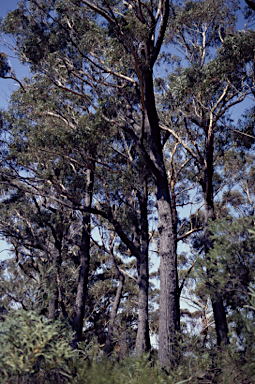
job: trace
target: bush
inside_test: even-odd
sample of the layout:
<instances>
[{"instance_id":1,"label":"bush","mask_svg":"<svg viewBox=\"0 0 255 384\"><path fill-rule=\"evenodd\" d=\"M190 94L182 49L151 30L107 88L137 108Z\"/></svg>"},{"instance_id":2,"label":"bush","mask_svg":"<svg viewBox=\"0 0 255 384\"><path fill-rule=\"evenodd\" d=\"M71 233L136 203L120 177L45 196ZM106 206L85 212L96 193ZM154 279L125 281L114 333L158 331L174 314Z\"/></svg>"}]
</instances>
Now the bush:
<instances>
[{"instance_id":1,"label":"bush","mask_svg":"<svg viewBox=\"0 0 255 384\"><path fill-rule=\"evenodd\" d=\"M70 346L71 334L66 327L60 321L51 322L43 317L31 311L16 310L9 314L0 325L0 372L1 382L16 383L43 383L70 382L72 375L70 367L73 360L77 355L77 351L73 351Z\"/></svg>"},{"instance_id":2,"label":"bush","mask_svg":"<svg viewBox=\"0 0 255 384\"><path fill-rule=\"evenodd\" d=\"M58 384L62 383L81 384L182 384L186 383L199 384L250 384L255 383L255 362L254 355L255 335L253 318L248 325L250 338L247 350L243 351L236 349L232 344L221 350L213 346L202 348L198 340L187 337L183 339L183 345L180 345L180 356L179 365L167 373L159 367L157 357L145 355L137 359L129 357L120 361L117 355L107 359L95 340L88 345L81 343L78 350L73 351L71 347L72 333L68 326L59 321L51 322L43 317L38 316L35 312L27 312L20 310L11 312L0 325L0 382L8 384L46 384L51 383ZM252 290L252 300L249 306L253 311L255 301L255 292Z\"/></svg>"}]
</instances>

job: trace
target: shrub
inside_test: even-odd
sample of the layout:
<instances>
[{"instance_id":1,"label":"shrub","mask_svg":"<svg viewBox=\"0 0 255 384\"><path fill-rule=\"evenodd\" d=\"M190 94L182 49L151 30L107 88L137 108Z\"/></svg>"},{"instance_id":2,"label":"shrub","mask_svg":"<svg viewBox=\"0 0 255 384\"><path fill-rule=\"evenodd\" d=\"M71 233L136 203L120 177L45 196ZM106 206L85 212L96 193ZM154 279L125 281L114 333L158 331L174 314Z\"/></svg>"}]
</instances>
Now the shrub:
<instances>
[{"instance_id":1,"label":"shrub","mask_svg":"<svg viewBox=\"0 0 255 384\"><path fill-rule=\"evenodd\" d=\"M9 314L0 325L0 375L2 382L15 383L43 383L70 382L72 375L70 367L72 360L77 356L77 351L73 351L70 346L71 334L65 325L59 321L51 322L43 317L31 311L27 312L23 310L16 310Z\"/></svg>"}]
</instances>

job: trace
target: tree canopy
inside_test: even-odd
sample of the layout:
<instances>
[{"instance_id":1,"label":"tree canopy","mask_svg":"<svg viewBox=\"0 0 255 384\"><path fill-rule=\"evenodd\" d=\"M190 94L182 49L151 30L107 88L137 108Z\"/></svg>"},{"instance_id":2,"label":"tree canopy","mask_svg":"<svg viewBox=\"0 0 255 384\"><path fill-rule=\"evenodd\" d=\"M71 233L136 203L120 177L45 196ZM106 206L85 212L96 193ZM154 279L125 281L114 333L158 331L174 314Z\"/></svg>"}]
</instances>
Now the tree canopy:
<instances>
[{"instance_id":1,"label":"tree canopy","mask_svg":"<svg viewBox=\"0 0 255 384\"><path fill-rule=\"evenodd\" d=\"M0 234L11 246L11 258L2 263L1 292L2 324L13 323L13 310L23 316L36 316L44 324L60 324L74 333L65 340L74 351L94 345L106 358L120 360L135 353L137 357L157 355L159 365L168 375L192 357L209 355L216 370L221 349L228 351L232 365L241 366L243 359L251 359L254 336L254 310L250 293L254 283L254 128L254 107L246 111L246 101L255 98L254 62L255 42L253 2L245 1L250 8L226 0L152 1L23 0L1 23L2 33L11 36L14 42L13 49L21 62L29 65L31 77L18 80L20 87L12 94L7 111L1 111L0 216ZM0 54L0 77L17 80L5 53ZM239 121L232 119L233 107L241 110ZM217 374L207 367L208 380L216 380ZM192 374L179 378L196 381L200 377ZM41 363L37 361L35 371L43 372ZM241 12L245 20L239 30ZM221 365L219 376L226 369ZM4 365L3 375L9 375ZM159 269L152 266L159 261ZM72 372L65 365L64 372ZM184 309L184 301L190 304Z\"/></svg>"}]
</instances>

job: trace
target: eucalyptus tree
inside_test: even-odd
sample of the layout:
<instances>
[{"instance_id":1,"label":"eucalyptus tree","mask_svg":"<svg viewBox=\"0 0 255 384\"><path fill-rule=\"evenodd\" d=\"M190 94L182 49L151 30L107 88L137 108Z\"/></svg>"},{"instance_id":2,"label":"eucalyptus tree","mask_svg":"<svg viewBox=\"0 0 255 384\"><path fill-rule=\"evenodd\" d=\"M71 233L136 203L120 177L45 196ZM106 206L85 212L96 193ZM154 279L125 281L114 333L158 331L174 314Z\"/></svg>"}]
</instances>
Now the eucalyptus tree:
<instances>
[{"instance_id":1,"label":"eucalyptus tree","mask_svg":"<svg viewBox=\"0 0 255 384\"><path fill-rule=\"evenodd\" d=\"M176 245L176 213L173 200L175 196L169 189L169 181L165 163L163 146L170 132L184 147L196 163L206 205L205 214L205 253L212 246L209 239L208 220L213 214L212 182L215 138L214 131L230 106L242 101L251 88L252 77L248 68L253 52L253 32L232 34L234 27L233 12L224 1L187 2L182 9L166 1L154 1L149 4L138 1L125 2L77 1L48 1L33 0L21 2L18 8L8 15L2 27L5 32L13 35L16 41L15 46L21 61L29 63L32 72L44 74L54 86L67 95L78 98L84 124L94 121L99 131L91 130L90 140L103 144L106 136L102 130L112 130L115 139L112 149L119 152L119 138L124 136L126 145L121 157L128 158L130 169L136 169L136 163L130 155L129 144L144 165L135 172L141 187L147 178L156 189L156 199L160 245L159 252L161 260L160 275L159 358L161 366L167 366L174 358L176 333L179 329L179 311ZM148 231L139 222L140 242L138 246L136 219L132 221L134 240L123 228L111 206L113 202L119 203L121 197L106 190L106 168L97 167L102 183L103 198L93 202L90 208L70 194L65 186L52 183L60 195L72 203L72 208L98 215L107 220L123 242L137 258L140 264L146 265L148 258L142 250L148 243ZM162 108L156 99L153 78L153 71L163 45L167 41L183 51L183 55L186 60L186 69L179 67L172 75L169 84L168 100ZM215 313L224 317L222 303L216 296ZM167 121L169 112L177 117L173 121L179 133ZM226 338L226 326L218 333L218 342ZM121 170L111 163L112 174ZM245 54L237 47L244 43L246 48ZM124 175L123 182L135 180ZM222 132L218 135L219 141L224 141ZM149 171L144 179L144 166ZM224 318L215 323L226 324ZM143 188L132 189L140 194ZM210 59L210 54L215 54L215 59ZM125 205L130 205L125 196ZM142 281L146 282L146 272Z\"/></svg>"},{"instance_id":2,"label":"eucalyptus tree","mask_svg":"<svg viewBox=\"0 0 255 384\"><path fill-rule=\"evenodd\" d=\"M225 296L227 305L229 305L232 313L237 312L237 317L241 312L241 308L248 297L248 287L252 282L254 278L254 249L252 232L254 225L255 202L254 167L254 116L250 113L245 113L243 121L239 119L238 141L237 145L232 147L224 156L225 158L223 170L223 177L230 179L228 187L224 192L217 208L218 214L213 230L217 250L212 252L214 259L222 246L222 260L219 260L220 270L225 270L225 275L222 292ZM236 291L233 295L233 287L236 287ZM236 135L237 131L232 133Z\"/></svg>"},{"instance_id":3,"label":"eucalyptus tree","mask_svg":"<svg viewBox=\"0 0 255 384\"><path fill-rule=\"evenodd\" d=\"M40 199L28 193L12 187L5 190L4 194L2 190L0 209L1 214L0 225L0 230L2 235L11 246L11 252L14 258L7 263L6 267L9 271L6 279L6 283L12 275L14 280L17 276L17 281L13 282L15 286L15 294L11 294L13 301L23 305L22 290L25 298L27 294L21 287L19 282L26 281L24 285L27 292L31 292L30 296L30 302L25 305L26 309L32 308L46 315L51 319L55 319L60 316L67 317L66 302L63 297L66 293L62 281L62 273L61 268L62 262L65 262L69 248L67 245L70 240L70 229L72 212L61 209L64 207L53 208L47 199ZM17 267L17 274L13 273L14 263ZM10 287L6 289L7 297L11 291ZM30 280L31 289L27 283ZM19 274L24 277L18 279Z\"/></svg>"},{"instance_id":4,"label":"eucalyptus tree","mask_svg":"<svg viewBox=\"0 0 255 384\"><path fill-rule=\"evenodd\" d=\"M162 46L168 20L169 10L169 1L154 2L150 4L138 2L125 3L119 2L110 3L106 2L43 2L35 0L21 3L18 9L8 15L3 30L16 36L16 48L22 61L29 63L32 71L40 71L47 75L51 81L61 89L80 96L85 106L99 111L106 122L114 125L132 138L153 178L157 191L156 196L159 227L161 267L161 273L159 340L159 355L161 365L166 366L173 358L176 333L179 329L175 237L172 226L171 203L168 186L167 173L165 168L159 123L153 83L153 69ZM114 220L109 211L107 217L115 225L115 229L134 255L140 258L142 254L127 237ZM113 89L118 91L120 111L115 108L109 96L102 100L102 94L108 95ZM125 106L129 87L137 92L138 103L128 102ZM94 210L93 213L104 214L99 210Z\"/></svg>"},{"instance_id":5,"label":"eucalyptus tree","mask_svg":"<svg viewBox=\"0 0 255 384\"><path fill-rule=\"evenodd\" d=\"M167 111L161 114L161 127L169 132L178 140L194 159L196 170L196 178L201 187L204 201L204 234L203 245L208 265L208 279L214 278L215 269L208 255L213 246L213 242L210 236L209 221L215 219L214 204L214 196L220 186L216 183L215 172L217 162L224 152L233 143L230 139L230 133L226 118L230 108L242 102L246 96L252 94L254 81L254 76L252 68L254 57L254 32L251 30L239 32L235 30L235 9L230 7L223 1L201 1L197 2L187 2L182 6L174 8L168 32L168 38L180 53L180 57L183 61L169 77L169 81L166 85L165 98L165 104L169 106ZM222 299L219 293L214 288L212 299L217 335L218 344L228 342L226 317ZM176 117L178 124L174 127L167 121L169 114Z\"/></svg>"},{"instance_id":6,"label":"eucalyptus tree","mask_svg":"<svg viewBox=\"0 0 255 384\"><path fill-rule=\"evenodd\" d=\"M216 287L221 296L228 311L228 320L231 336L231 343L243 344L244 351L250 348L249 343L249 332L246 327L247 317L253 315L244 309L245 305L249 299L249 285L253 285L254 275L254 239L251 232L254 226L254 151L252 144L255 141L250 137L247 142L247 137L239 133L245 129L240 129L241 123L239 120L239 124L238 144L224 154L224 161L222 169L222 177L228 181L228 185L225 187L220 199L215 204L215 221L210 223L210 229L214 246L210 251L210 260L215 267L216 272L211 282L212 286ZM202 283L200 286L204 293L208 291L208 285ZM197 269L198 276L204 275L201 269ZM245 145L241 145L242 140Z\"/></svg>"},{"instance_id":7,"label":"eucalyptus tree","mask_svg":"<svg viewBox=\"0 0 255 384\"><path fill-rule=\"evenodd\" d=\"M135 163L139 158L123 135L121 140L110 135L104 123L96 116L89 115L89 120L84 113L82 105L76 96L67 97L64 92L51 85L46 78L38 77L32 81L25 81L23 89L13 95L10 111L8 117L10 128L8 142L13 162L12 166L18 175L21 169L25 170L30 173L29 184L34 193L45 198L50 196L53 204L63 204L64 208L80 210L87 221L85 226L83 222L82 238L79 247L79 256L84 255L84 269L80 268L80 275L76 299L76 308L80 308L79 313L74 315L73 326L77 333L77 341L82 339L81 329L84 315L81 311L85 304L85 293L88 280L89 267L90 241L91 234L88 225L91 217L87 210L92 201L92 191L91 182L92 178L95 185L94 203L96 207L100 207L106 211L114 205L114 219L123 227L130 226L132 235L136 240L137 248L141 247L141 256L138 263L139 306L139 316L136 351L139 355L145 350L150 350L148 318L148 228L147 215L147 171L143 168L144 185L140 186L135 179L137 171L131 170L130 163ZM100 143L96 143L95 130L102 133L101 137L106 139ZM26 190L25 178L20 175L17 182ZM130 182L125 186L125 178ZM41 183L39 188L37 184L39 179ZM143 167L137 163L136 168ZM124 154L121 153L121 146L124 150ZM76 329L79 324L79 334Z\"/></svg>"},{"instance_id":8,"label":"eucalyptus tree","mask_svg":"<svg viewBox=\"0 0 255 384\"><path fill-rule=\"evenodd\" d=\"M254 227L254 216L240 217L239 218L229 215L221 220L216 220L211 227L214 234L214 248L211 252L210 258L218 263L218 273L214 279L214 284L218 285L229 312L231 330L235 338L237 338L236 343L242 343L245 349L249 344L245 323L250 315L248 310L243 310L246 304L249 300L249 286L252 286L254 279L254 239L251 232Z\"/></svg>"},{"instance_id":9,"label":"eucalyptus tree","mask_svg":"<svg viewBox=\"0 0 255 384\"><path fill-rule=\"evenodd\" d=\"M75 135L71 135L75 126L77 111L77 100L71 99L63 101L58 93L58 100L54 99L55 95L54 89L48 90L47 96L42 92L43 82L38 80L36 84L27 81L26 91L13 95L12 106L6 117L6 123L9 127L9 137L5 140L9 147L8 155L5 160L6 168L17 175L16 180L7 178L6 182L15 187L44 199L47 204L47 209L58 214L63 210L73 212L72 206L58 205L63 202L63 198L60 193L61 189L68 189L69 194L72 194L75 199L83 199L84 206L89 207L92 200L94 160L87 156L92 153L95 147L91 141L89 150L84 146L79 158L74 159L76 143L79 139L79 128L75 130ZM86 290L89 270L90 232L90 215L84 211L82 219L82 231L80 244L76 244L79 249L79 277L73 315L73 327L77 336L80 340L84 314ZM61 258L60 252L62 235L53 231L59 251L59 261ZM70 218L70 225L74 224L74 220ZM80 160L83 165L83 170L79 165ZM73 164L69 159L72 155ZM40 221L40 212L37 213ZM38 126L40 130L35 131ZM61 147L61 155L59 152Z\"/></svg>"},{"instance_id":10,"label":"eucalyptus tree","mask_svg":"<svg viewBox=\"0 0 255 384\"><path fill-rule=\"evenodd\" d=\"M86 147L79 148L80 159L72 149L78 146L73 144L77 138L81 144L79 136L78 127L75 133L77 137L69 131L63 123L64 119L64 111L70 119L70 111L66 108L50 108L52 93L48 92L48 105L44 104L45 115L41 114L44 93L37 95L39 85L39 81L35 84L30 82L26 89L26 95L18 92L12 98L12 103L9 110L5 115L5 124L8 128L8 138L6 142L9 146L8 154L5 160L5 175L2 171L1 185L6 189L2 191L1 214L0 226L2 235L14 246L18 270L19 266L27 273L33 287L33 280L44 279L44 286L39 287L36 293L37 299L31 298L31 306L34 300L37 309L53 319L60 314L68 319L75 332L74 345L84 337L79 328L83 328L84 320L84 315L81 310L85 311L85 296L89 282L92 292L96 290L96 279L89 277L89 272L91 276L97 275L96 270L104 265L93 261L92 270L89 264L91 252L89 222L84 225L84 221L88 220L86 212L78 213L65 203L59 192L61 188L66 188L69 194L75 195L75 199L84 199L86 205L86 197L92 191L83 188L91 185L83 180L92 180L87 170L87 163L81 163L87 160L87 155L82 157ZM104 314L110 302L112 291L105 294L106 307L104 307ZM86 313L91 312L93 294L90 294L90 299L87 303ZM45 310L45 301L48 301L49 311ZM59 113L58 118L50 116L50 111L53 115ZM68 99L68 106L70 110L72 101ZM90 154L93 148L93 144L90 140ZM43 301L38 308L38 300ZM95 250L91 254L95 259ZM101 306L97 303L97 312ZM60 103L60 93L57 101ZM35 128L40 127L40 133ZM41 276L44 268L46 272Z\"/></svg>"}]
</instances>

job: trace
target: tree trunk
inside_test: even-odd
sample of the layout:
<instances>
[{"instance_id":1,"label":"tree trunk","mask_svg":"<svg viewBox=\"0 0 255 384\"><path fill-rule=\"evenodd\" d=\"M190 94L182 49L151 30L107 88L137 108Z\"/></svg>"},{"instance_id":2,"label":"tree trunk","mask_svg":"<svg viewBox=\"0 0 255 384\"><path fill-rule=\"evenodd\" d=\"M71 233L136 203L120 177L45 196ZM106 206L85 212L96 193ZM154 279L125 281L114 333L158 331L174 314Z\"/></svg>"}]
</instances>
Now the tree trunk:
<instances>
[{"instance_id":1,"label":"tree trunk","mask_svg":"<svg viewBox=\"0 0 255 384\"><path fill-rule=\"evenodd\" d=\"M151 347L150 342L149 328L148 315L148 303L149 281L148 249L149 242L148 223L147 202L148 194L147 185L147 181L148 180L144 179L142 188L139 194L139 202L141 214L140 220L141 230L141 252L143 253L143 257L140 257L138 261L138 282L139 288L138 311L138 327L136 339L136 355L140 356L144 353L149 351Z\"/></svg>"},{"instance_id":2,"label":"tree trunk","mask_svg":"<svg viewBox=\"0 0 255 384\"><path fill-rule=\"evenodd\" d=\"M206 165L204 169L204 173L203 192L205 204L204 229L204 246L205 256L207 260L209 265L207 269L208 280L214 277L217 272L217 267L213 266L209 254L210 251L213 247L213 242L211 238L211 234L209 228L209 220L215 220L214 210L213 187L213 174L214 170L213 165L213 150L214 146L213 139L213 133L208 136L206 152ZM216 332L217 336L217 345L227 344L229 343L228 334L228 329L225 310L222 298L219 292L217 292L217 288L213 287L214 291L211 295L211 298L214 315Z\"/></svg>"},{"instance_id":3,"label":"tree trunk","mask_svg":"<svg viewBox=\"0 0 255 384\"><path fill-rule=\"evenodd\" d=\"M174 364L176 360L175 346L177 339L177 332L179 331L178 306L177 266L176 247L176 237L174 231L172 217L172 210L167 175L164 163L163 154L163 148L161 142L160 131L154 96L152 70L149 69L144 72L144 81L143 81L145 97L145 105L150 127L150 134L148 140L150 154L150 158L153 164L151 167L157 189L156 197L157 199L158 221L158 226L160 245L160 297L159 320L159 362L162 367L167 367Z\"/></svg>"},{"instance_id":4,"label":"tree trunk","mask_svg":"<svg viewBox=\"0 0 255 384\"><path fill-rule=\"evenodd\" d=\"M56 278L57 276L57 267L54 262L53 272L52 277L51 287L50 296L48 307L48 318L53 321L57 319L58 311L58 283Z\"/></svg>"},{"instance_id":5,"label":"tree trunk","mask_svg":"<svg viewBox=\"0 0 255 384\"><path fill-rule=\"evenodd\" d=\"M136 340L136 356L140 356L144 353L149 351L151 346L150 345L149 327L148 318L148 295L149 277L148 262L148 258L145 254L144 259L140 259L138 265L138 282L139 288L138 311L138 326Z\"/></svg>"},{"instance_id":6,"label":"tree trunk","mask_svg":"<svg viewBox=\"0 0 255 384\"><path fill-rule=\"evenodd\" d=\"M50 293L51 295L49 302L48 309L48 316L50 320L56 320L58 316L59 296L59 274L61 263L62 244L61 240L57 239L56 236L56 232L55 235L55 240L54 249L53 249L51 254L53 261L52 281L51 284L52 288Z\"/></svg>"},{"instance_id":7,"label":"tree trunk","mask_svg":"<svg viewBox=\"0 0 255 384\"><path fill-rule=\"evenodd\" d=\"M75 333L73 341L73 347L76 348L78 343L82 338L82 333L83 323L85 308L85 304L87 292L90 258L90 214L85 212L83 215L83 223L81 244L79 252L80 264L79 275L76 298L75 303L75 308L73 322L73 329ZM94 180L93 170L87 168L86 175L86 181L84 201L84 206L90 208L92 201L92 196Z\"/></svg>"},{"instance_id":8,"label":"tree trunk","mask_svg":"<svg viewBox=\"0 0 255 384\"><path fill-rule=\"evenodd\" d=\"M158 189L157 197L159 229L160 249L160 297L159 320L159 362L162 367L166 367L175 363L175 347L177 340L177 332L179 331L178 306L177 271L177 264L174 234L172 228L170 203L169 203L167 194L168 190L164 191L163 186Z\"/></svg>"},{"instance_id":9,"label":"tree trunk","mask_svg":"<svg viewBox=\"0 0 255 384\"><path fill-rule=\"evenodd\" d=\"M117 290L112 309L108 326L108 330L104 349L105 354L108 355L113 351L113 334L114 322L116 318L121 298L122 292L124 286L125 278L123 274L120 271L116 263L115 258L114 260L115 268L118 275L119 280L119 284Z\"/></svg>"},{"instance_id":10,"label":"tree trunk","mask_svg":"<svg viewBox=\"0 0 255 384\"><path fill-rule=\"evenodd\" d=\"M177 318L178 324L177 329L180 330L180 301L181 289L179 286L178 272L177 263L177 231L178 219L176 201L175 187L175 183L171 181L170 186L171 197L172 207L172 221L173 231L175 239L175 251L176 259L175 257L176 263L175 261L176 269L176 280L177 294L177 298L178 302L177 303Z\"/></svg>"},{"instance_id":11,"label":"tree trunk","mask_svg":"<svg viewBox=\"0 0 255 384\"><path fill-rule=\"evenodd\" d=\"M218 295L214 294L215 295L211 298L212 302L216 330L217 338L217 344L218 346L222 345L226 345L229 344L228 331L228 327L227 323L226 314L222 298Z\"/></svg>"}]
</instances>

